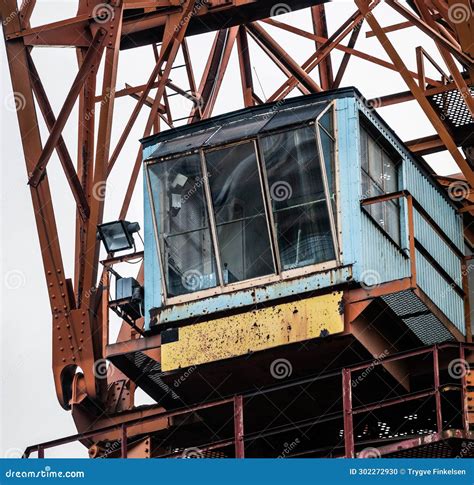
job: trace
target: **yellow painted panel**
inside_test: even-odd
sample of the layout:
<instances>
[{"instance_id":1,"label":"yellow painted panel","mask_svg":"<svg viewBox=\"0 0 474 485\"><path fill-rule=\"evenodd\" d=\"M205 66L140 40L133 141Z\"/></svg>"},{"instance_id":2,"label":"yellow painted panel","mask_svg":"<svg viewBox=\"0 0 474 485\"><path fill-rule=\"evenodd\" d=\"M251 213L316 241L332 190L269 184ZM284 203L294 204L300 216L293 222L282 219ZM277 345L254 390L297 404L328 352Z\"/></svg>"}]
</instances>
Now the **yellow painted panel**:
<instances>
[{"instance_id":1,"label":"yellow painted panel","mask_svg":"<svg viewBox=\"0 0 474 485\"><path fill-rule=\"evenodd\" d=\"M244 355L248 353L315 338L320 336L342 332L344 328L343 317L341 313L342 303L342 291L298 301L268 307L179 328L179 341L163 344L161 348L162 370L167 371Z\"/></svg>"}]
</instances>

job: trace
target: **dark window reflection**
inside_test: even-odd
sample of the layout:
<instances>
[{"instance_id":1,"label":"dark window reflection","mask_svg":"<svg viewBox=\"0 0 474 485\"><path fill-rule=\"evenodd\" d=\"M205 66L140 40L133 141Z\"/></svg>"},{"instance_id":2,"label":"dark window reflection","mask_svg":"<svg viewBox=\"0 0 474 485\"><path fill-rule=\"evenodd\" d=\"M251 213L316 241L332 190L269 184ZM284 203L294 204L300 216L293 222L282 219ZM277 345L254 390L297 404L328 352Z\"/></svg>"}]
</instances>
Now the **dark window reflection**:
<instances>
[{"instance_id":1,"label":"dark window reflection","mask_svg":"<svg viewBox=\"0 0 474 485\"><path fill-rule=\"evenodd\" d=\"M253 142L249 142L211 151L206 154L206 160L217 231L219 249L225 284L270 274L275 272L265 212L257 160Z\"/></svg>"},{"instance_id":2,"label":"dark window reflection","mask_svg":"<svg viewBox=\"0 0 474 485\"><path fill-rule=\"evenodd\" d=\"M362 199L374 197L388 193L396 192L398 189L398 179L397 162L387 152L382 146L368 131L361 127L360 131L361 143L362 194ZM396 244L400 244L400 204L398 199L363 206L365 211L370 214L380 227L385 230Z\"/></svg>"},{"instance_id":3,"label":"dark window reflection","mask_svg":"<svg viewBox=\"0 0 474 485\"><path fill-rule=\"evenodd\" d=\"M201 173L200 158L198 154L159 163L150 166L150 178L152 193L156 210L156 218L158 226L160 249L162 255L167 288L169 297L192 292L216 286L218 282L213 248L204 193L204 180Z\"/></svg>"},{"instance_id":4,"label":"dark window reflection","mask_svg":"<svg viewBox=\"0 0 474 485\"><path fill-rule=\"evenodd\" d=\"M263 137L261 141L277 233L281 262L283 270L290 269L335 259L335 253L317 146L314 127L306 127L274 135Z\"/></svg>"}]
</instances>

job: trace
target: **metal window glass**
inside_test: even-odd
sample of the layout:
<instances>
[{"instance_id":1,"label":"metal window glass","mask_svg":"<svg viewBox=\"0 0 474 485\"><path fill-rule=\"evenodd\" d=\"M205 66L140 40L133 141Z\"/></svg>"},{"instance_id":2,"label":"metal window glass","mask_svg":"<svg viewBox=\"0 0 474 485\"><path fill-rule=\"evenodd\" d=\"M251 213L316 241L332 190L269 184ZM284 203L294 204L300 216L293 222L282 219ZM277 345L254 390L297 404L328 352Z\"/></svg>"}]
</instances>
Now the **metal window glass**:
<instances>
[{"instance_id":1,"label":"metal window glass","mask_svg":"<svg viewBox=\"0 0 474 485\"><path fill-rule=\"evenodd\" d=\"M193 154L155 162L148 164L148 179L162 271L166 299L205 290L219 287L221 292L226 286L249 280L274 281L281 272L336 260L337 241L335 223L336 216L335 140L332 107L315 122L243 141L209 148L203 146Z\"/></svg>"},{"instance_id":2,"label":"metal window glass","mask_svg":"<svg viewBox=\"0 0 474 485\"><path fill-rule=\"evenodd\" d=\"M319 263L335 259L335 251L332 230L329 215L323 176L314 126L307 126L281 133L262 137L261 144L270 193L273 217L275 223L281 268L286 270Z\"/></svg>"},{"instance_id":3,"label":"metal window glass","mask_svg":"<svg viewBox=\"0 0 474 485\"><path fill-rule=\"evenodd\" d=\"M397 163L394 159L374 137L361 125L360 133L361 145L362 194L364 198L374 197L395 192L398 190L398 182ZM367 205L363 208L375 221L391 238L396 244L400 245L400 204L398 199Z\"/></svg>"},{"instance_id":4,"label":"metal window glass","mask_svg":"<svg viewBox=\"0 0 474 485\"><path fill-rule=\"evenodd\" d=\"M215 220L222 273L225 284L234 283L240 281L259 277L275 273L275 268L267 223L267 219L255 146L255 142L251 141L210 151L205 154L210 189Z\"/></svg>"},{"instance_id":5,"label":"metal window glass","mask_svg":"<svg viewBox=\"0 0 474 485\"><path fill-rule=\"evenodd\" d=\"M204 179L202 174L199 154L192 155L151 165L149 170L151 191L154 203L161 257L168 298L213 287L218 283L215 258L204 192Z\"/></svg>"},{"instance_id":6,"label":"metal window glass","mask_svg":"<svg viewBox=\"0 0 474 485\"><path fill-rule=\"evenodd\" d=\"M334 124L333 109L330 108L324 113L318 121L318 132L324 160L328 191L329 198L331 202L331 206L333 213L333 219L336 220L337 209L337 203L336 199L337 195L336 182L335 151L335 145L336 143L334 129Z\"/></svg>"}]
</instances>

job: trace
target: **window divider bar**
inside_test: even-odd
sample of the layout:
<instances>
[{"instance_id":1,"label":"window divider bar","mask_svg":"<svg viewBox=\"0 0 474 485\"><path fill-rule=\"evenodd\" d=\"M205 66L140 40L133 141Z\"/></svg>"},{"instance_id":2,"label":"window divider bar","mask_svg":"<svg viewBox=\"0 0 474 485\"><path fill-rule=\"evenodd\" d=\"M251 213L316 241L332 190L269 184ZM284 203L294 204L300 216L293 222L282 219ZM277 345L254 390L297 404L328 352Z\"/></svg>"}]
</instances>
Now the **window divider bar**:
<instances>
[{"instance_id":1,"label":"window divider bar","mask_svg":"<svg viewBox=\"0 0 474 485\"><path fill-rule=\"evenodd\" d=\"M156 209L154 197L153 192L151 188L151 182L150 178L149 165L145 169L145 173L148 195L149 201L154 234L157 257L161 280L161 300L163 305L166 305L167 300L168 296L166 276L164 270L164 259L162 258L160 241L158 228L158 224L156 218Z\"/></svg>"},{"instance_id":2,"label":"window divider bar","mask_svg":"<svg viewBox=\"0 0 474 485\"><path fill-rule=\"evenodd\" d=\"M214 214L214 210L209 182L209 179L204 150L201 148L200 153L201 170L204 183L204 188L210 228L211 236L213 242L214 254L215 252L216 272L218 277L217 286L222 288L224 285L224 279L221 262L221 259L217 234L217 228Z\"/></svg>"},{"instance_id":3,"label":"window divider bar","mask_svg":"<svg viewBox=\"0 0 474 485\"><path fill-rule=\"evenodd\" d=\"M332 110L333 122L334 127L334 106L332 102L316 119L315 128L316 143L317 145L319 157L319 162L323 179L323 183L325 195L326 204L330 223L332 239L333 239L334 251L335 256L338 263L340 262L340 249L333 209L329 192L329 187L326 170L326 163L319 130L320 128L320 119L330 110ZM336 173L334 173L334 177L336 177ZM335 146L334 151L335 153Z\"/></svg>"},{"instance_id":4,"label":"window divider bar","mask_svg":"<svg viewBox=\"0 0 474 485\"><path fill-rule=\"evenodd\" d=\"M272 253L275 267L275 271L277 275L281 275L282 271L282 267L278 242L278 238L276 232L276 225L275 223L268 179L263 153L261 153L261 148L260 137L257 137L254 141L254 143L261 184L264 206L266 213L267 225L269 233Z\"/></svg>"}]
</instances>

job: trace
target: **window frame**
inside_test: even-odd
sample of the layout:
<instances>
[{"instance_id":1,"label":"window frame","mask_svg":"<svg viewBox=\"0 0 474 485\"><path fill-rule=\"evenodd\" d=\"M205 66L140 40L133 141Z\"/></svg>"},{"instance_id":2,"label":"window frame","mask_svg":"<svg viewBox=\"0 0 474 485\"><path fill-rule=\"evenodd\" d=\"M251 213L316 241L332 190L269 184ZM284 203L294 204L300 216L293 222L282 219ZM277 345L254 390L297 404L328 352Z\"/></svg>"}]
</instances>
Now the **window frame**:
<instances>
[{"instance_id":1,"label":"window frame","mask_svg":"<svg viewBox=\"0 0 474 485\"><path fill-rule=\"evenodd\" d=\"M390 195L398 192L400 185L400 169L402 166L403 158L393 149L387 148L389 145L383 134L379 132L365 116L364 116L359 118L359 139L362 140L362 130L366 131L367 137L371 137L374 143L378 145L382 153L382 168L383 166L383 153L387 156L394 165L395 169L396 183L396 190L391 192L385 191L385 187L380 185L373 177L370 173L370 162L367 158L367 163L368 171L363 167L362 158L362 144L360 143L359 155L360 163L360 169L361 179L360 177L361 201L371 197L363 193L363 178L364 174L376 187L382 193L379 195ZM369 211L366 206L362 205L361 208L363 211L371 220L398 249L402 250L404 237L403 234L402 215L404 207L401 201L394 202L390 200L386 202L393 204L398 210L398 233L399 241L396 241L388 230L381 225ZM369 151L367 142L366 153L368 158ZM383 138L380 143L379 138ZM382 170L382 178L384 173ZM377 139L375 135L378 135Z\"/></svg>"},{"instance_id":2,"label":"window frame","mask_svg":"<svg viewBox=\"0 0 474 485\"><path fill-rule=\"evenodd\" d=\"M325 109L313 120L288 125L271 131L231 142L197 148L151 160L145 162L145 174L152 219L157 255L160 269L162 306L168 306L195 301L214 296L252 288L257 286L280 282L311 274L334 269L340 265L341 257L340 248L339 203L339 169L337 131L335 101L331 101ZM335 258L328 261L286 270L282 270L276 229L271 202L271 198L265 164L261 145L259 141L261 137L294 130L309 126L313 128L323 182L326 206L329 218ZM201 173L208 214L210 230L217 268L216 277L217 285L214 287L169 297L165 272L165 264L160 246L160 238L149 169L151 165L181 158L198 153L200 160ZM214 210L205 156L209 152L249 142L253 143L256 159L270 245L275 271L274 273L229 284L224 283ZM334 171L335 214L331 202L325 161L319 129L324 129L333 140L333 153L332 160ZM320 119L330 110L332 110L333 136L320 124Z\"/></svg>"}]
</instances>

